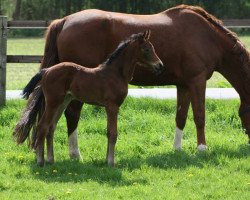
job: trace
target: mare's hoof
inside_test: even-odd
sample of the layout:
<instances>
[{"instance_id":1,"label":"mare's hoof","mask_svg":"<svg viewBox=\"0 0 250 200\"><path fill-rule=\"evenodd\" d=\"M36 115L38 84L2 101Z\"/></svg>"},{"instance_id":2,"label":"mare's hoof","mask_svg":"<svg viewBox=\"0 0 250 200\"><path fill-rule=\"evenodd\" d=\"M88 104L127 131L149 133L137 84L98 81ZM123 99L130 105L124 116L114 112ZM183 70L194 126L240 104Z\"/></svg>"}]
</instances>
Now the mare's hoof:
<instances>
[{"instance_id":1,"label":"mare's hoof","mask_svg":"<svg viewBox=\"0 0 250 200\"><path fill-rule=\"evenodd\" d=\"M202 144L201 144L197 147L198 151L203 151L207 150L208 147L206 145Z\"/></svg>"}]
</instances>

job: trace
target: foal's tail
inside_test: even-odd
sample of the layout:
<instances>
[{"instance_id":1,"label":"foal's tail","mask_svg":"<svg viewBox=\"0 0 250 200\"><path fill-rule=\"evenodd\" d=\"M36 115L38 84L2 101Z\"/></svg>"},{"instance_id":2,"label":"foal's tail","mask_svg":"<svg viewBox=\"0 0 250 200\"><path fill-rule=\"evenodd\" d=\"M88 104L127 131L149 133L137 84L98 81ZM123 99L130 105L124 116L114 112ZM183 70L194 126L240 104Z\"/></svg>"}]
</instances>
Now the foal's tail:
<instances>
[{"instance_id":1,"label":"foal's tail","mask_svg":"<svg viewBox=\"0 0 250 200\"><path fill-rule=\"evenodd\" d=\"M26 140L30 133L30 131L35 124L36 122L37 116L42 105L44 101L44 97L41 86L37 86L37 85L42 78L43 74L44 74L45 70L42 70L36 74L30 81L24 89L23 92L23 96L24 98L29 98L28 103L27 106L23 112L20 120L16 126L14 132L13 131L13 136L18 145L22 143ZM32 96L30 98L29 97L32 92Z\"/></svg>"}]
</instances>

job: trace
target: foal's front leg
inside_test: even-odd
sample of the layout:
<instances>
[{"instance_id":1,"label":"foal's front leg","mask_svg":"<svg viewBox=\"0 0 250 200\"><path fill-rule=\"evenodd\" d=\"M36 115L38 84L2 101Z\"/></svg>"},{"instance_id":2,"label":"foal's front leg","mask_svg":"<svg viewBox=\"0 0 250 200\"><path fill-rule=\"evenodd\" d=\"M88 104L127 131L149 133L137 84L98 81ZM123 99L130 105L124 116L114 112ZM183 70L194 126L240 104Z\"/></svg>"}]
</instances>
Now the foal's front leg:
<instances>
[{"instance_id":1,"label":"foal's front leg","mask_svg":"<svg viewBox=\"0 0 250 200\"><path fill-rule=\"evenodd\" d=\"M117 139L117 119L119 108L118 106L114 105L106 107L107 119L107 132L108 142L107 151L106 160L108 164L109 165L113 167L114 165L114 156L115 146Z\"/></svg>"}]
</instances>

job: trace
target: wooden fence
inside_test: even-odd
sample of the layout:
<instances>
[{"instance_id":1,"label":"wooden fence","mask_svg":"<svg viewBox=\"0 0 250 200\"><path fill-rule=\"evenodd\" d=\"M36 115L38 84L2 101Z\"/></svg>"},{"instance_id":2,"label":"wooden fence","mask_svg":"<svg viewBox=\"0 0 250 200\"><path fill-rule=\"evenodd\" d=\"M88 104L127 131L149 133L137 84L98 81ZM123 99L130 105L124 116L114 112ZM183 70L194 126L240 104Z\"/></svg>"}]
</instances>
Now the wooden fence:
<instances>
[{"instance_id":1,"label":"wooden fence","mask_svg":"<svg viewBox=\"0 0 250 200\"><path fill-rule=\"evenodd\" d=\"M6 64L9 63L40 63L42 59L42 55L34 55L30 56L24 55L7 55L7 30L10 29L46 29L50 23L50 21L7 21L7 17L3 16L0 16L0 106L5 105L6 99ZM242 20L235 19L231 19L229 20L222 20L225 26L229 28L250 28L250 19L240 19Z\"/></svg>"}]
</instances>

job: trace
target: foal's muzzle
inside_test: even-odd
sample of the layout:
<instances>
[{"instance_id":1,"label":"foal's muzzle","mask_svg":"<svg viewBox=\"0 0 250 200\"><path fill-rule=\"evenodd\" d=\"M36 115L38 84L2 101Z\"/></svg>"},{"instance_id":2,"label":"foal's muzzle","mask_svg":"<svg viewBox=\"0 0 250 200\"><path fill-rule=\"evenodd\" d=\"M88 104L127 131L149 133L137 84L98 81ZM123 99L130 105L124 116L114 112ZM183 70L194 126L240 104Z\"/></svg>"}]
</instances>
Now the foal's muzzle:
<instances>
[{"instance_id":1,"label":"foal's muzzle","mask_svg":"<svg viewBox=\"0 0 250 200\"><path fill-rule=\"evenodd\" d=\"M166 69L166 67L162 64L164 63L160 62L156 64L155 65L153 69L154 74L158 76L159 75L163 73Z\"/></svg>"}]
</instances>

